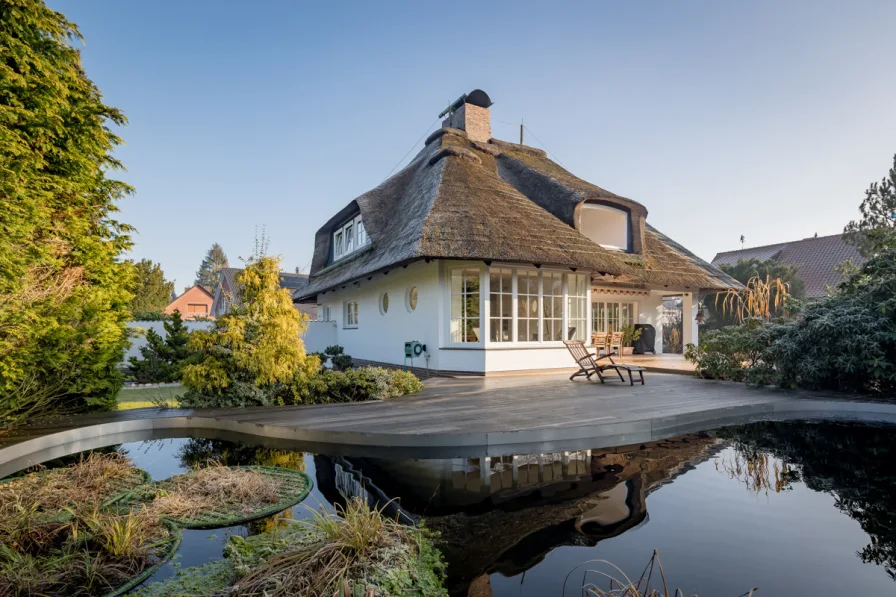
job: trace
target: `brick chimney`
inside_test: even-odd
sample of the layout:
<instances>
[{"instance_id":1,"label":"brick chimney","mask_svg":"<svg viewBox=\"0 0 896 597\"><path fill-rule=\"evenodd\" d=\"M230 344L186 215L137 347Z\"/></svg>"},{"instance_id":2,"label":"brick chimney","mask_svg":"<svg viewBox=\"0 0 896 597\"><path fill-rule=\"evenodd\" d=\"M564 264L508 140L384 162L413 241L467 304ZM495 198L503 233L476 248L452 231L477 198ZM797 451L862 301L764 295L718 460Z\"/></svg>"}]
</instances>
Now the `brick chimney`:
<instances>
[{"instance_id":1,"label":"brick chimney","mask_svg":"<svg viewBox=\"0 0 896 597\"><path fill-rule=\"evenodd\" d=\"M477 89L464 96L463 100L455 103L457 107L442 123L442 127L456 128L466 131L469 139L474 141L487 142L491 139L490 115L489 106L493 104L487 94L481 90Z\"/></svg>"}]
</instances>

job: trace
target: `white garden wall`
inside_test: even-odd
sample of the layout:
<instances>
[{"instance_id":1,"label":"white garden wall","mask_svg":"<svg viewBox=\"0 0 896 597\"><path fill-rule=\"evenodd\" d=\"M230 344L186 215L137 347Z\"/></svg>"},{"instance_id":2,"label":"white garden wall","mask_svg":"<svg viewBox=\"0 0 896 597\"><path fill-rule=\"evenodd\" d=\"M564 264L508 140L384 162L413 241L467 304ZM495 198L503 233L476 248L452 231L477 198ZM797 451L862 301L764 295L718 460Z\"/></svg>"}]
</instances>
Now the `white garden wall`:
<instances>
[{"instance_id":1,"label":"white garden wall","mask_svg":"<svg viewBox=\"0 0 896 597\"><path fill-rule=\"evenodd\" d=\"M336 323L332 321L310 321L303 336L302 335L306 353L317 352L322 352L329 346L337 344L337 334Z\"/></svg>"}]
</instances>

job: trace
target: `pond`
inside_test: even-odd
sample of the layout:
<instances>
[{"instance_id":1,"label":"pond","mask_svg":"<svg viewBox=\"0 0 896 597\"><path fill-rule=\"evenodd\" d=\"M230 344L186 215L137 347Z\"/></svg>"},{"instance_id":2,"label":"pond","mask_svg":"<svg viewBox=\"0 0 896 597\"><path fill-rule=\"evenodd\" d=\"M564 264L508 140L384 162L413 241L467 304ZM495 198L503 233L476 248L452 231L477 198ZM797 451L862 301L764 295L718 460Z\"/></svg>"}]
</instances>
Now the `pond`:
<instances>
[{"instance_id":1,"label":"pond","mask_svg":"<svg viewBox=\"0 0 896 597\"><path fill-rule=\"evenodd\" d=\"M689 594L737 597L758 586L760 595L894 594L896 577L896 428L834 423L763 422L692 434L646 444L553 453L432 459L364 457L273 449L238 441L194 437L131 442L108 448L125 452L157 481L186 470L191 465L213 459L225 464L261 464L304 469L316 483L307 500L280 516L302 519L313 508L330 508L356 495L388 507L388 512L410 522L425 518L427 525L441 533L440 546L449 565L448 587L453 595L581 595L583 580L606 585L586 562L607 559L636 579L657 549L669 584ZM178 557L157 571L154 580L166 578L181 568L219 559L228 536L262 532L272 521L209 531L185 531Z\"/></svg>"}]
</instances>

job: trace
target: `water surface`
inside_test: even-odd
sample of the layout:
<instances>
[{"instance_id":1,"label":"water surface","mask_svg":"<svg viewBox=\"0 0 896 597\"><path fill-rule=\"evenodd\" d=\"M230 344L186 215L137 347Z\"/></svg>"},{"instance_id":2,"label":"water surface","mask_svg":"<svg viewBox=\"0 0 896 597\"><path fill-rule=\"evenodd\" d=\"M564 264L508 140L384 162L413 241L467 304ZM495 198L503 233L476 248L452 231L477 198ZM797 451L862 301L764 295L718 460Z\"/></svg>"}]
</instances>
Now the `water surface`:
<instances>
[{"instance_id":1,"label":"water surface","mask_svg":"<svg viewBox=\"0 0 896 597\"><path fill-rule=\"evenodd\" d=\"M580 595L583 582L600 580L584 562L605 558L635 578L657 549L669 584L689 594L735 597L759 586L761 595L796 595L895 594L896 579L896 428L833 423L763 422L631 446L487 458L368 458L267 448L245 442L198 438L179 438L125 443L117 446L158 481L211 458L227 464L262 464L303 469L316 483L308 499L280 517L307 517L309 507L331 508L355 496L389 506L389 512L409 522L425 518L427 525L441 532L440 546L449 564L449 587L453 595L465 595L471 585L497 596L564 595ZM164 566L153 579L169 577L177 568L201 564L221 557L223 544L230 535L263 532L271 520L211 531L186 531L177 560Z\"/></svg>"}]
</instances>

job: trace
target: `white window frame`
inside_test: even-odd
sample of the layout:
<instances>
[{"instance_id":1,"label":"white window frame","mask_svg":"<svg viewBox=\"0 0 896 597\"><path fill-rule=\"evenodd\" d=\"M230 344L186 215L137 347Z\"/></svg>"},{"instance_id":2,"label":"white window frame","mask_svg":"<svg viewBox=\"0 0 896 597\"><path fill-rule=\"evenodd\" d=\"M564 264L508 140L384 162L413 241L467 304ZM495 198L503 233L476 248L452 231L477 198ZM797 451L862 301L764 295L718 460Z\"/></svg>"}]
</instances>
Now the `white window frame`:
<instances>
[{"instance_id":1,"label":"white window frame","mask_svg":"<svg viewBox=\"0 0 896 597\"><path fill-rule=\"evenodd\" d=\"M514 342L524 345L534 345L540 343L543 339L542 328L543 324L542 311L542 278L541 271L527 268L514 268L514 303L515 307L514 314ZM519 274L523 272L536 274L537 295L526 294L527 297L535 296L537 301L536 317L529 317L525 318L536 325L537 339L521 339L518 337L519 333ZM526 329L531 331L531 326Z\"/></svg>"},{"instance_id":2,"label":"white window frame","mask_svg":"<svg viewBox=\"0 0 896 597\"><path fill-rule=\"evenodd\" d=\"M334 248L334 261L342 258L343 254L344 240L344 230L341 228L334 232L333 236Z\"/></svg>"},{"instance_id":3,"label":"white window frame","mask_svg":"<svg viewBox=\"0 0 896 597\"><path fill-rule=\"evenodd\" d=\"M486 306L488 301L484 300L488 293L488 279L487 268L475 263L466 263L460 262L448 266L445 270L446 309L445 326L445 345L449 347L468 348L479 348L485 346L485 333L487 329L484 323L487 316ZM480 279L479 290L479 330L478 341L472 342L453 341L452 336L452 324L453 320L452 305L452 274L458 270L474 270L478 270Z\"/></svg>"},{"instance_id":4,"label":"white window frame","mask_svg":"<svg viewBox=\"0 0 896 597\"><path fill-rule=\"evenodd\" d=\"M591 337L591 329L589 325L589 315L591 308L591 304L589 300L589 288L590 282L588 274L568 273L566 277L567 288L565 292L566 302L564 330L566 337L565 339L569 339L569 331L574 321L578 321L582 322L582 328L576 325L576 339L588 343ZM584 278L584 295L580 296L573 294L573 286L571 283L576 276ZM573 317L573 304L575 300L579 302L577 308L582 310L579 317Z\"/></svg>"},{"instance_id":5,"label":"white window frame","mask_svg":"<svg viewBox=\"0 0 896 597\"><path fill-rule=\"evenodd\" d=\"M633 309L632 316L632 323L635 324L639 323L640 313L640 308L639 301L630 299L615 297L611 298L602 296L598 293L594 293L589 301L588 308L589 314L593 312L593 305L597 303L604 303L605 305L616 304L619 310L619 319L622 320L622 304L631 304ZM609 307L605 307L603 320L606 325L604 326L609 332ZM593 319L589 328L589 333L595 333L595 328L598 322Z\"/></svg>"},{"instance_id":6,"label":"white window frame","mask_svg":"<svg viewBox=\"0 0 896 597\"><path fill-rule=\"evenodd\" d=\"M356 299L351 299L343 302L343 329L357 329L359 326L359 301Z\"/></svg>"},{"instance_id":7,"label":"white window frame","mask_svg":"<svg viewBox=\"0 0 896 597\"><path fill-rule=\"evenodd\" d=\"M488 266L467 262L452 262L447 264L443 271L445 308L444 315L444 338L442 346L446 348L466 348L471 349L494 348L555 348L564 346L562 340L547 340L544 336L544 273L562 274L561 329L565 340L571 321L570 314L569 275L585 275L585 291L584 298L585 312L582 318L585 326L583 335L586 342L590 337L591 323L591 304L592 298L590 274L558 269L545 269L497 263ZM480 336L478 342L455 342L452 338L452 274L457 270L478 269L480 276ZM510 341L491 341L491 302L490 275L493 270L512 270L512 319L511 323L512 337ZM538 303L537 318L533 318L532 323L538 331L538 340L520 340L519 335L519 302L520 276L524 273L537 273Z\"/></svg>"},{"instance_id":8,"label":"white window frame","mask_svg":"<svg viewBox=\"0 0 896 597\"><path fill-rule=\"evenodd\" d=\"M506 267L488 267L489 285L488 306L489 312L488 342L491 343L505 345L515 341L515 334L514 325L517 319L516 309L515 292L516 282L515 284L516 273L514 268ZM502 321L509 321L510 336L506 339L492 340L492 323L496 318L499 322L499 326ZM506 290L501 288L494 292L491 287L491 276L493 272L499 276L510 273L510 287ZM499 306L503 304L503 296L510 296L510 301L509 312L496 314L491 313L491 300L492 294L497 295Z\"/></svg>"},{"instance_id":9,"label":"white window frame","mask_svg":"<svg viewBox=\"0 0 896 597\"><path fill-rule=\"evenodd\" d=\"M337 261L360 250L370 242L370 239L366 232L361 215L357 215L334 230L332 235L333 249L333 262Z\"/></svg>"},{"instance_id":10,"label":"white window frame","mask_svg":"<svg viewBox=\"0 0 896 597\"><path fill-rule=\"evenodd\" d=\"M620 207L596 203L586 203L581 206L581 212L579 216L579 231L588 238L603 248L624 252L630 252L632 241L632 217L630 211ZM602 219L608 221L612 218L616 218L621 216L624 220L621 231L624 232L625 242L625 247L618 244L603 242L599 242L603 239L594 238L594 230L590 229L586 222L587 216L591 211Z\"/></svg>"},{"instance_id":11,"label":"white window frame","mask_svg":"<svg viewBox=\"0 0 896 597\"><path fill-rule=\"evenodd\" d=\"M542 327L541 338L542 343L553 344L561 343L563 339L565 327L564 322L566 318L566 302L567 298L566 289L566 277L563 272L549 270L542 273L541 280L541 323ZM551 340L546 337L545 328L548 321L556 322L559 321L560 333L560 340ZM547 287L546 280L552 280L556 274L560 274L560 295L546 294ZM551 310L552 316L549 318L545 316L546 304L545 296L551 296ZM559 297L561 311L559 318L553 311L553 302Z\"/></svg>"}]
</instances>

